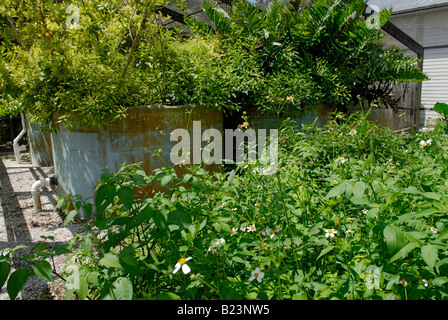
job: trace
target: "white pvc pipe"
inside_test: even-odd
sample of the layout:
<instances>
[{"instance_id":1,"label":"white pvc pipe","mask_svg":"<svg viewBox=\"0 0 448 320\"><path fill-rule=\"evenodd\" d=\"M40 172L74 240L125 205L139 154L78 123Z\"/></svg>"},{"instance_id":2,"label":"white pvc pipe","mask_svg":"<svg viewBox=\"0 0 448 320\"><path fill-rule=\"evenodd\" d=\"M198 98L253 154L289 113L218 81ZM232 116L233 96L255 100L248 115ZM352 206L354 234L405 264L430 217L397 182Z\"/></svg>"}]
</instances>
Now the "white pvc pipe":
<instances>
[{"instance_id":1,"label":"white pvc pipe","mask_svg":"<svg viewBox=\"0 0 448 320\"><path fill-rule=\"evenodd\" d=\"M21 113L22 130L19 134L13 141L13 146L16 162L17 164L21 164L21 158L20 154L21 152L24 148L24 146L20 147L19 145L19 141L23 136L26 132L26 130L25 117L23 113Z\"/></svg>"},{"instance_id":2,"label":"white pvc pipe","mask_svg":"<svg viewBox=\"0 0 448 320\"><path fill-rule=\"evenodd\" d=\"M38 180L32 185L31 191L31 195L32 194L35 212L38 213L42 211L42 206L40 196L40 188L42 187L54 185L58 184L56 178L46 178Z\"/></svg>"}]
</instances>

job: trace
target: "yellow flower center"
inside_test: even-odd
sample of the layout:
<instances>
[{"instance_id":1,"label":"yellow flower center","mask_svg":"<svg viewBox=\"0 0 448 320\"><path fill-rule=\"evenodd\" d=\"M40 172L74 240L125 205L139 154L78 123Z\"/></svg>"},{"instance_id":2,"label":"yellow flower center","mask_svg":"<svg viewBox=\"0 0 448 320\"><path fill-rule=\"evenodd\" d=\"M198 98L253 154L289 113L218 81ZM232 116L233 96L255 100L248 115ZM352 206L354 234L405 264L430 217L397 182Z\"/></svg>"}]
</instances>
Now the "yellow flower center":
<instances>
[{"instance_id":1,"label":"yellow flower center","mask_svg":"<svg viewBox=\"0 0 448 320\"><path fill-rule=\"evenodd\" d=\"M333 232L330 228L327 232L330 234L333 233Z\"/></svg>"},{"instance_id":2,"label":"yellow flower center","mask_svg":"<svg viewBox=\"0 0 448 320\"><path fill-rule=\"evenodd\" d=\"M186 259L182 257L178 262L181 266L182 265L186 263Z\"/></svg>"},{"instance_id":3,"label":"yellow flower center","mask_svg":"<svg viewBox=\"0 0 448 320\"><path fill-rule=\"evenodd\" d=\"M258 273L254 273L254 275L256 278L260 275Z\"/></svg>"}]
</instances>

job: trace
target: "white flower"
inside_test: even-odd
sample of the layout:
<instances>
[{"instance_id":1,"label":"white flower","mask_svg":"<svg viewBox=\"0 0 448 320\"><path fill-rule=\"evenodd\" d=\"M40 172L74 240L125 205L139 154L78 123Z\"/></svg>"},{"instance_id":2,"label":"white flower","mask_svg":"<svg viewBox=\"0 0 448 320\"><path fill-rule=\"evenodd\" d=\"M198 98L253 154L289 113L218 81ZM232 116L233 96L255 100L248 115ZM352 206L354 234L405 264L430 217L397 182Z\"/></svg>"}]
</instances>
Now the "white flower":
<instances>
[{"instance_id":1,"label":"white flower","mask_svg":"<svg viewBox=\"0 0 448 320\"><path fill-rule=\"evenodd\" d=\"M236 235L236 234L238 230L238 228L234 228L231 230L231 234L230 235L232 236Z\"/></svg>"},{"instance_id":2,"label":"white flower","mask_svg":"<svg viewBox=\"0 0 448 320\"><path fill-rule=\"evenodd\" d=\"M251 281L255 279L257 279L258 282L261 282L261 280L264 276L264 273L259 271L261 270L257 267L253 272L252 270L252 276L248 279Z\"/></svg>"},{"instance_id":3,"label":"white flower","mask_svg":"<svg viewBox=\"0 0 448 320\"><path fill-rule=\"evenodd\" d=\"M438 231L437 228L436 228L432 226L429 227L430 229L433 233L433 234L437 234Z\"/></svg>"},{"instance_id":4,"label":"white flower","mask_svg":"<svg viewBox=\"0 0 448 320\"><path fill-rule=\"evenodd\" d=\"M341 164L343 164L348 161L346 158L342 157L338 157L335 161L336 162L341 162Z\"/></svg>"},{"instance_id":5,"label":"white flower","mask_svg":"<svg viewBox=\"0 0 448 320\"><path fill-rule=\"evenodd\" d=\"M348 236L353 233L355 232L349 229L345 231L346 235Z\"/></svg>"},{"instance_id":6,"label":"white flower","mask_svg":"<svg viewBox=\"0 0 448 320\"><path fill-rule=\"evenodd\" d=\"M368 210L367 209L363 209L362 212L363 214L367 214L368 212Z\"/></svg>"},{"instance_id":7,"label":"white flower","mask_svg":"<svg viewBox=\"0 0 448 320\"><path fill-rule=\"evenodd\" d=\"M325 229L326 235L325 233L325 237L334 237L337 232L335 229Z\"/></svg>"},{"instance_id":8,"label":"white flower","mask_svg":"<svg viewBox=\"0 0 448 320\"><path fill-rule=\"evenodd\" d=\"M419 143L422 148L428 146L430 146L432 143L432 139L427 139L429 140L424 141L426 140L421 140Z\"/></svg>"},{"instance_id":9,"label":"white flower","mask_svg":"<svg viewBox=\"0 0 448 320\"><path fill-rule=\"evenodd\" d=\"M184 258L183 256L177 263L173 272L174 275L177 272L182 268L182 272L185 274L188 274L191 270L191 268L185 263L188 261L192 259L192 257Z\"/></svg>"},{"instance_id":10,"label":"white flower","mask_svg":"<svg viewBox=\"0 0 448 320\"><path fill-rule=\"evenodd\" d=\"M422 279L422 280L424 287L428 287L429 283L428 280L424 279Z\"/></svg>"},{"instance_id":11,"label":"white flower","mask_svg":"<svg viewBox=\"0 0 448 320\"><path fill-rule=\"evenodd\" d=\"M357 134L357 131L355 129L351 129L353 130L350 130L349 135L353 136Z\"/></svg>"},{"instance_id":12,"label":"white flower","mask_svg":"<svg viewBox=\"0 0 448 320\"><path fill-rule=\"evenodd\" d=\"M217 245L224 245L226 241L222 238L218 239L215 241L216 246Z\"/></svg>"},{"instance_id":13,"label":"white flower","mask_svg":"<svg viewBox=\"0 0 448 320\"><path fill-rule=\"evenodd\" d=\"M246 230L246 226L241 226L240 230L244 232Z\"/></svg>"},{"instance_id":14,"label":"white flower","mask_svg":"<svg viewBox=\"0 0 448 320\"><path fill-rule=\"evenodd\" d=\"M263 228L261 232L262 235L265 236L269 234L270 232L271 231L267 228Z\"/></svg>"},{"instance_id":15,"label":"white flower","mask_svg":"<svg viewBox=\"0 0 448 320\"><path fill-rule=\"evenodd\" d=\"M214 254L218 251L217 250L216 246L210 245L207 251L210 252L211 250L212 254Z\"/></svg>"},{"instance_id":16,"label":"white flower","mask_svg":"<svg viewBox=\"0 0 448 320\"><path fill-rule=\"evenodd\" d=\"M277 228L279 229L274 229L270 231L271 235L270 236L271 240L275 235L275 234L281 231L281 228Z\"/></svg>"},{"instance_id":17,"label":"white flower","mask_svg":"<svg viewBox=\"0 0 448 320\"><path fill-rule=\"evenodd\" d=\"M255 224L254 224L247 226L247 232L252 232L256 231Z\"/></svg>"},{"instance_id":18,"label":"white flower","mask_svg":"<svg viewBox=\"0 0 448 320\"><path fill-rule=\"evenodd\" d=\"M259 168L254 168L253 171L253 173L258 173L260 171Z\"/></svg>"}]
</instances>

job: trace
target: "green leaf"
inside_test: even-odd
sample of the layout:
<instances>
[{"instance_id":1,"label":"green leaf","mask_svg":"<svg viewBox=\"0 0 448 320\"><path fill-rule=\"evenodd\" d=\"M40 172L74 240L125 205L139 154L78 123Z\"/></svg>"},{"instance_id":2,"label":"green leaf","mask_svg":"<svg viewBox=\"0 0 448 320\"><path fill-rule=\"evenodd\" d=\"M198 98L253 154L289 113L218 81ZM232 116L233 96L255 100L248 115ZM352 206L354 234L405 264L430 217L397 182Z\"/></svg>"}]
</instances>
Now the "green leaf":
<instances>
[{"instance_id":1,"label":"green leaf","mask_svg":"<svg viewBox=\"0 0 448 320\"><path fill-rule=\"evenodd\" d=\"M399 228L395 226L388 226L384 228L383 233L384 237L388 250L390 254L394 254L397 252L402 248L403 248L406 243L404 232Z\"/></svg>"},{"instance_id":2,"label":"green leaf","mask_svg":"<svg viewBox=\"0 0 448 320\"><path fill-rule=\"evenodd\" d=\"M64 220L64 227L66 227L69 222L78 214L78 211L76 210L71 210L67 215Z\"/></svg>"},{"instance_id":3,"label":"green leaf","mask_svg":"<svg viewBox=\"0 0 448 320\"><path fill-rule=\"evenodd\" d=\"M11 267L10 267L9 263L5 262L0 262L0 289L2 288L9 275Z\"/></svg>"},{"instance_id":4,"label":"green leaf","mask_svg":"<svg viewBox=\"0 0 448 320\"><path fill-rule=\"evenodd\" d=\"M365 206L373 207L377 207L378 205L374 203L372 203L367 200L363 198L360 198L354 195L354 196L351 197L350 200L353 204Z\"/></svg>"},{"instance_id":5,"label":"green leaf","mask_svg":"<svg viewBox=\"0 0 448 320\"><path fill-rule=\"evenodd\" d=\"M325 198L327 199L330 198L339 196L345 192L346 188L346 183L340 183L340 184L332 188L328 193Z\"/></svg>"},{"instance_id":6,"label":"green leaf","mask_svg":"<svg viewBox=\"0 0 448 320\"><path fill-rule=\"evenodd\" d=\"M99 264L107 268L116 268L121 269L122 267L119 261L119 257L112 253L106 253L103 258L99 261Z\"/></svg>"},{"instance_id":7,"label":"green leaf","mask_svg":"<svg viewBox=\"0 0 448 320\"><path fill-rule=\"evenodd\" d=\"M407 188L402 190L403 193L417 194L421 194L422 192L416 188L412 186L410 186Z\"/></svg>"},{"instance_id":8,"label":"green leaf","mask_svg":"<svg viewBox=\"0 0 448 320\"><path fill-rule=\"evenodd\" d=\"M161 180L161 186L164 187L168 187L168 185L171 181L172 180L172 176L170 175L165 175Z\"/></svg>"},{"instance_id":9,"label":"green leaf","mask_svg":"<svg viewBox=\"0 0 448 320\"><path fill-rule=\"evenodd\" d=\"M153 298L153 300L180 300L180 296L177 295L173 293L167 292L163 292L165 293L162 293Z\"/></svg>"},{"instance_id":10,"label":"green leaf","mask_svg":"<svg viewBox=\"0 0 448 320\"><path fill-rule=\"evenodd\" d=\"M72 252L68 249L69 245L67 244L63 244L65 245L57 245L53 247L53 252L58 255L63 254L69 253Z\"/></svg>"},{"instance_id":11,"label":"green leaf","mask_svg":"<svg viewBox=\"0 0 448 320\"><path fill-rule=\"evenodd\" d=\"M439 200L441 199L441 195L437 193L431 192L424 192L423 194L422 192L422 196L423 196L429 199L435 200Z\"/></svg>"},{"instance_id":12,"label":"green leaf","mask_svg":"<svg viewBox=\"0 0 448 320\"><path fill-rule=\"evenodd\" d=\"M442 115L443 115L448 118L448 104L444 103L441 103L439 102L434 105L433 110L437 112Z\"/></svg>"},{"instance_id":13,"label":"green leaf","mask_svg":"<svg viewBox=\"0 0 448 320\"><path fill-rule=\"evenodd\" d=\"M101 215L108 206L112 203L114 199L116 194L115 190L115 186L112 184L104 184L106 185L101 185L98 189L96 193L95 200L95 204L97 208L97 215Z\"/></svg>"},{"instance_id":14,"label":"green leaf","mask_svg":"<svg viewBox=\"0 0 448 320\"><path fill-rule=\"evenodd\" d=\"M36 262L33 268L36 275L44 280L49 281L53 281L52 269L50 263L44 260Z\"/></svg>"},{"instance_id":15,"label":"green leaf","mask_svg":"<svg viewBox=\"0 0 448 320\"><path fill-rule=\"evenodd\" d=\"M149 222L153 214L153 208L149 205L151 204L147 203L141 208L138 214L138 219L139 223L145 222Z\"/></svg>"},{"instance_id":16,"label":"green leaf","mask_svg":"<svg viewBox=\"0 0 448 320\"><path fill-rule=\"evenodd\" d=\"M80 300L85 300L86 297L88 293L88 282L86 277L84 273L78 270L76 275L78 276L79 282L79 288L75 288L77 289L76 291Z\"/></svg>"},{"instance_id":17,"label":"green leaf","mask_svg":"<svg viewBox=\"0 0 448 320\"><path fill-rule=\"evenodd\" d=\"M133 181L138 185L145 185L146 183L146 182L142 176L137 174L131 174L130 176Z\"/></svg>"},{"instance_id":18,"label":"green leaf","mask_svg":"<svg viewBox=\"0 0 448 320\"><path fill-rule=\"evenodd\" d=\"M168 223L171 224L175 224L181 226L185 228L190 228L188 227L192 226L192 221L191 214L182 209L178 209L178 210L172 212L168 214Z\"/></svg>"},{"instance_id":19,"label":"green leaf","mask_svg":"<svg viewBox=\"0 0 448 320\"><path fill-rule=\"evenodd\" d=\"M119 199L127 209L131 209L134 201L134 195L133 190L129 187L124 186L119 189L118 188L117 194Z\"/></svg>"},{"instance_id":20,"label":"green leaf","mask_svg":"<svg viewBox=\"0 0 448 320\"><path fill-rule=\"evenodd\" d=\"M418 244L414 242L411 242L407 244L394 255L390 260L390 262L393 262L399 259L404 259L411 251L419 246Z\"/></svg>"},{"instance_id":21,"label":"green leaf","mask_svg":"<svg viewBox=\"0 0 448 320\"><path fill-rule=\"evenodd\" d=\"M324 249L323 249L319 255L316 260L317 260L326 254L334 249L334 246L330 246L332 245L328 246Z\"/></svg>"},{"instance_id":22,"label":"green leaf","mask_svg":"<svg viewBox=\"0 0 448 320\"><path fill-rule=\"evenodd\" d=\"M132 300L133 294L133 285L130 279L125 277L121 277L117 278L113 283L111 289L112 295L115 300Z\"/></svg>"},{"instance_id":23,"label":"green leaf","mask_svg":"<svg viewBox=\"0 0 448 320\"><path fill-rule=\"evenodd\" d=\"M364 193L366 188L366 184L364 183L365 182L359 181L354 184L353 195L359 198L363 198Z\"/></svg>"},{"instance_id":24,"label":"green leaf","mask_svg":"<svg viewBox=\"0 0 448 320\"><path fill-rule=\"evenodd\" d=\"M428 244L428 245L423 246L421 250L422 257L425 262L430 268L434 268L434 266L438 258L438 251L436 247L432 245Z\"/></svg>"},{"instance_id":25,"label":"green leaf","mask_svg":"<svg viewBox=\"0 0 448 320\"><path fill-rule=\"evenodd\" d=\"M185 174L184 179L183 177L183 182L184 184L189 182L189 181L192 177L192 175L190 174Z\"/></svg>"},{"instance_id":26,"label":"green leaf","mask_svg":"<svg viewBox=\"0 0 448 320\"><path fill-rule=\"evenodd\" d=\"M7 291L9 296L11 300L15 300L15 299L26 283L30 275L30 274L27 269L18 269L12 273L8 280L7 287Z\"/></svg>"},{"instance_id":27,"label":"green leaf","mask_svg":"<svg viewBox=\"0 0 448 320\"><path fill-rule=\"evenodd\" d=\"M381 210L378 208L371 208L373 209L368 210L367 217L373 219L379 218L378 217L378 212Z\"/></svg>"},{"instance_id":28,"label":"green leaf","mask_svg":"<svg viewBox=\"0 0 448 320\"><path fill-rule=\"evenodd\" d=\"M157 210L153 212L153 218L154 222L156 225L160 230L164 230L166 228L167 222L167 216L166 212Z\"/></svg>"}]
</instances>

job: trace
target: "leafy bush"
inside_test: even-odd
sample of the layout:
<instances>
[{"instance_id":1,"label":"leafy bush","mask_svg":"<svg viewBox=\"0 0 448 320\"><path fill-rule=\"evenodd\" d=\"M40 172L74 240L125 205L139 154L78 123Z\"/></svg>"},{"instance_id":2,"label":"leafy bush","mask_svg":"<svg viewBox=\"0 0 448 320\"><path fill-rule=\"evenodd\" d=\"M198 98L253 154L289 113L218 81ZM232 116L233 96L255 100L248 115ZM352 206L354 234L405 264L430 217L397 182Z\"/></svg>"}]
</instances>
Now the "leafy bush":
<instances>
[{"instance_id":1,"label":"leafy bush","mask_svg":"<svg viewBox=\"0 0 448 320\"><path fill-rule=\"evenodd\" d=\"M73 208L66 217L67 224L82 207L92 218L85 230L66 245L38 245L25 259L31 260L33 268L18 272L7 281L8 287L19 288L28 275L35 274L45 279L51 278L50 265L44 259L55 254L67 253L69 258L65 273L60 276L67 280L68 294L76 293L80 299L397 299L446 299L448 275L448 234L446 213L448 204L447 159L448 139L443 130L416 133L392 134L389 130L365 120L366 115L335 115L324 127L306 126L300 130L285 124L279 136L279 169L275 175L259 175L259 164L238 164L233 171L211 173L194 166L182 166L183 174L178 177L173 166L160 168L148 177L136 164L124 166L115 174L105 170L95 192L95 201L91 204L76 196L68 196L58 201L58 207L67 210L70 199ZM0 280L6 281L12 255L3 253L0 257ZM11 288L12 297L18 291Z\"/></svg>"},{"instance_id":2,"label":"leafy bush","mask_svg":"<svg viewBox=\"0 0 448 320\"><path fill-rule=\"evenodd\" d=\"M217 109L242 109L257 105L261 111L283 112L324 103L335 106L345 105L359 97L372 100L388 98L393 83L427 80L426 76L417 68L415 59L404 56L402 52L381 49L378 41L383 35L378 29L369 28L362 14L366 3L362 0L319 0L306 7L299 1L292 2L274 1L263 11L246 0L235 1L231 16L213 6L210 1L204 1L204 9L213 23L213 28L193 18L185 18L195 37L183 40L176 31L163 28L160 23L163 19L157 9L164 1L73 1L71 6L50 0L44 1L40 5L2 1L0 8L0 24L2 31L0 70L0 106L2 114L26 113L35 123L65 122L69 127L77 123L86 126L102 126L125 116L127 108L141 105L162 104L169 105L198 104ZM389 19L390 12L386 10L380 13L381 26Z\"/></svg>"},{"instance_id":3,"label":"leafy bush","mask_svg":"<svg viewBox=\"0 0 448 320\"><path fill-rule=\"evenodd\" d=\"M182 39L177 31L163 28L160 23L163 19L157 9L164 1L102 1L98 2L84 1L75 1L70 5L78 9L71 14L65 10L70 7L65 3L51 1L43 1L40 6L24 3L18 6L12 1L1 2L0 12L3 31L2 52L0 63L1 87L0 104L2 114L26 113L33 121L41 123L62 122L68 126L77 124L100 127L125 116L127 107L146 105L174 105L197 104L219 109L234 109L241 106L237 94L250 90L259 77L257 70L252 68L248 60L242 61L247 55L240 50L224 51L217 39ZM76 11L79 22L74 28L69 22ZM236 64L244 68L236 71Z\"/></svg>"},{"instance_id":4,"label":"leafy bush","mask_svg":"<svg viewBox=\"0 0 448 320\"><path fill-rule=\"evenodd\" d=\"M227 14L213 5L212 1L204 1L204 9L210 19L214 24L217 35L228 47L241 47L248 51L256 62L266 82L259 86L251 98L253 103L259 106L260 111L269 110L275 112L298 109L323 103L335 106L347 105L350 101L357 101L358 96L371 100L380 100L387 104L392 85L396 83L422 81L429 79L418 68L416 59L404 56L403 52L390 49L382 49L380 41L384 35L380 28L388 21L392 11L384 10L379 14L378 27L372 28L368 21L362 15L367 3L363 0L342 1L338 0L325 0L313 1L307 6L304 1L271 1L266 9L261 10L251 2L244 0L233 1L232 11ZM211 31L204 26L197 28L198 22L193 22L195 33L210 36ZM286 106L277 98L291 96L295 99Z\"/></svg>"}]
</instances>

